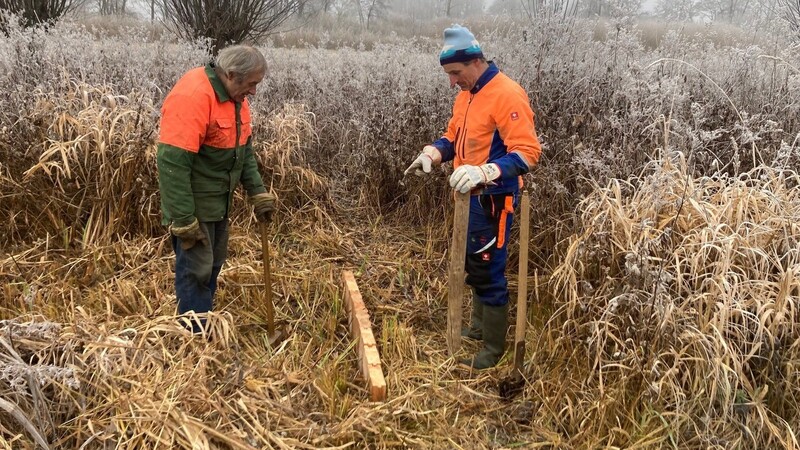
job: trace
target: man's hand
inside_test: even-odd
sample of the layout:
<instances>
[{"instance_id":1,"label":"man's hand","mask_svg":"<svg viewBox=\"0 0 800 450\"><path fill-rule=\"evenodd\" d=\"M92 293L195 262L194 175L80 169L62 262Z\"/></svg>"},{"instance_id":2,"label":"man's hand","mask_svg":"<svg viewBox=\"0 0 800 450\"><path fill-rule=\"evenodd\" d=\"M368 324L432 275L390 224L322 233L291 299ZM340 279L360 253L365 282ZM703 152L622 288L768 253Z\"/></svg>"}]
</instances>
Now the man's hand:
<instances>
[{"instance_id":1,"label":"man's hand","mask_svg":"<svg viewBox=\"0 0 800 450\"><path fill-rule=\"evenodd\" d=\"M272 218L272 215L275 209L276 198L275 194L264 192L255 195L249 198L253 205L256 217L259 222L270 223Z\"/></svg>"},{"instance_id":2,"label":"man's hand","mask_svg":"<svg viewBox=\"0 0 800 450\"><path fill-rule=\"evenodd\" d=\"M438 149L431 145L427 145L412 163L404 172L404 176L412 172L418 176L426 176L430 174L432 170L432 167L437 166L441 163L442 156Z\"/></svg>"},{"instance_id":3,"label":"man's hand","mask_svg":"<svg viewBox=\"0 0 800 450\"><path fill-rule=\"evenodd\" d=\"M488 184L500 177L501 172L498 166L494 163L490 163L479 166L469 165L461 165L451 174L449 182L452 187L462 193L466 193L482 184Z\"/></svg>"},{"instance_id":4,"label":"man's hand","mask_svg":"<svg viewBox=\"0 0 800 450\"><path fill-rule=\"evenodd\" d=\"M179 238L181 247L184 250L188 250L195 246L198 241L203 245L210 245L207 237L200 227L197 219L195 218L191 224L182 227L170 226L170 232L175 236Z\"/></svg>"}]
</instances>

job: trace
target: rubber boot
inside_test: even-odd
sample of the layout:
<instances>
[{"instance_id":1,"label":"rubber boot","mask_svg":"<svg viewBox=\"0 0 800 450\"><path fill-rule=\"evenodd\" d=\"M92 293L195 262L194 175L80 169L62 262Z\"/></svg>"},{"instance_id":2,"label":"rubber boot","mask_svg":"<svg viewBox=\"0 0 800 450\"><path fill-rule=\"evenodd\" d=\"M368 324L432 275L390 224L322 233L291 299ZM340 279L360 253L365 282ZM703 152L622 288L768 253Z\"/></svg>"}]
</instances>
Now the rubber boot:
<instances>
[{"instance_id":1,"label":"rubber boot","mask_svg":"<svg viewBox=\"0 0 800 450\"><path fill-rule=\"evenodd\" d=\"M480 341L483 337L483 304L473 293L472 304L472 310L470 322L470 326L468 327L462 328L460 336Z\"/></svg>"},{"instance_id":2,"label":"rubber boot","mask_svg":"<svg viewBox=\"0 0 800 450\"><path fill-rule=\"evenodd\" d=\"M503 355L505 348L505 340L508 327L508 312L509 306L506 304L502 306L495 306L483 305L483 338L484 346L475 357L470 360L465 360L461 362L476 369L486 369L495 366Z\"/></svg>"}]
</instances>

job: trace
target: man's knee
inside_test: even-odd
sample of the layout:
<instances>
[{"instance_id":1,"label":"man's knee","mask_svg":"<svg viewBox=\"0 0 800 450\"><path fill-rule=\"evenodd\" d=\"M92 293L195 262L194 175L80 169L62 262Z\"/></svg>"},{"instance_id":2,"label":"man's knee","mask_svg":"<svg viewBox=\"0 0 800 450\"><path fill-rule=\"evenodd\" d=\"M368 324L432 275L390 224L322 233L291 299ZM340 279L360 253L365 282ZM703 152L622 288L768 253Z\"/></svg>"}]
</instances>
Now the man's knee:
<instances>
[{"instance_id":1,"label":"man's knee","mask_svg":"<svg viewBox=\"0 0 800 450\"><path fill-rule=\"evenodd\" d=\"M484 251L483 253L473 254L468 254L466 268L467 276L467 284L473 287L477 292L491 287L492 283L490 268L489 253Z\"/></svg>"},{"instance_id":2,"label":"man's knee","mask_svg":"<svg viewBox=\"0 0 800 450\"><path fill-rule=\"evenodd\" d=\"M200 252L190 255L185 255L188 257L180 259L175 263L184 267L177 267L176 272L183 275L184 277L197 280L201 284L207 284L211 278L213 267L213 259L210 251L206 252Z\"/></svg>"},{"instance_id":3,"label":"man's knee","mask_svg":"<svg viewBox=\"0 0 800 450\"><path fill-rule=\"evenodd\" d=\"M467 255L467 278L466 282L475 290L475 294L482 303L491 306L501 306L508 302L507 281L505 274L505 262L504 253L498 249L492 249L492 251Z\"/></svg>"}]
</instances>

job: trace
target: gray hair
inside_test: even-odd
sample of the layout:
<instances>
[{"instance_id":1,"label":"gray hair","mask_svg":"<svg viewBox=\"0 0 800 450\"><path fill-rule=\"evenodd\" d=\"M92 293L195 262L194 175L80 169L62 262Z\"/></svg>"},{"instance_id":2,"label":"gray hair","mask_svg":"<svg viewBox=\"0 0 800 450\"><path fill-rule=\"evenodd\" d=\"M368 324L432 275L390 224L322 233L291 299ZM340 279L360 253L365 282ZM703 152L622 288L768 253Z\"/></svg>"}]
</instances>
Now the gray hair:
<instances>
[{"instance_id":1,"label":"gray hair","mask_svg":"<svg viewBox=\"0 0 800 450\"><path fill-rule=\"evenodd\" d=\"M238 75L239 79L253 73L266 72L267 68L267 63L265 58L259 50L251 46L245 45L234 45L223 49L219 52L215 62L217 67L227 74L233 73Z\"/></svg>"}]
</instances>

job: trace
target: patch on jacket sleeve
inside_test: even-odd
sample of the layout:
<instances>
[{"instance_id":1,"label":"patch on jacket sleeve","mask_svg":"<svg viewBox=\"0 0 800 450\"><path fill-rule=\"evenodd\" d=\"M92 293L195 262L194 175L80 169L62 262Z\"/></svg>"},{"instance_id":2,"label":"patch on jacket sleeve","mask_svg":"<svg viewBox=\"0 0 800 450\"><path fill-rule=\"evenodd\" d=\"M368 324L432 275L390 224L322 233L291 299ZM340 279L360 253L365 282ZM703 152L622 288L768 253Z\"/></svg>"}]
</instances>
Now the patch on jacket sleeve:
<instances>
[{"instance_id":1,"label":"patch on jacket sleeve","mask_svg":"<svg viewBox=\"0 0 800 450\"><path fill-rule=\"evenodd\" d=\"M519 114L515 111L513 112L511 112L510 117L512 121L518 120L519 118Z\"/></svg>"}]
</instances>

